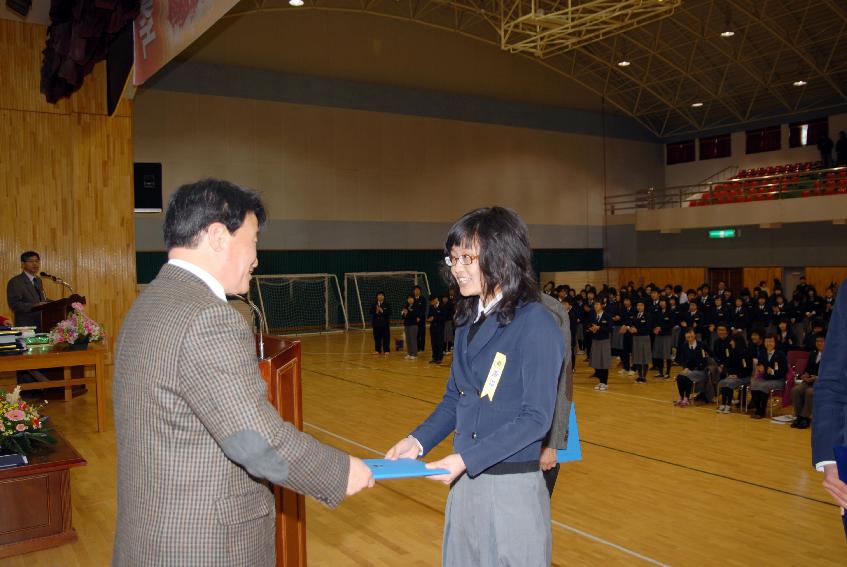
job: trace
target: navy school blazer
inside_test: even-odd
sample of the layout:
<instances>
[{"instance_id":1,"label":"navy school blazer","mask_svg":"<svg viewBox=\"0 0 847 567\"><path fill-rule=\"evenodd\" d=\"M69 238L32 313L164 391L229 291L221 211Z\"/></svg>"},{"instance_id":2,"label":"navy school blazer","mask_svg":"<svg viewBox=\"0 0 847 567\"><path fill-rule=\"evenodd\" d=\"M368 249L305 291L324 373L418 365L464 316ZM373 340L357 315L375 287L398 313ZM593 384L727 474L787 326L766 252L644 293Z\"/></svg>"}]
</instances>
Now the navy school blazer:
<instances>
[{"instance_id":1,"label":"navy school blazer","mask_svg":"<svg viewBox=\"0 0 847 567\"><path fill-rule=\"evenodd\" d=\"M457 328L451 372L443 398L431 415L411 434L420 442L425 455L453 431L453 450L462 456L469 476L475 477L500 462L531 462L539 459L543 439L551 427L564 351L560 330L551 312L538 301L519 305L510 324L502 326L494 315L486 318L469 346L467 342L470 320ZM492 400L480 395L498 352L508 359Z\"/></svg>"}]
</instances>

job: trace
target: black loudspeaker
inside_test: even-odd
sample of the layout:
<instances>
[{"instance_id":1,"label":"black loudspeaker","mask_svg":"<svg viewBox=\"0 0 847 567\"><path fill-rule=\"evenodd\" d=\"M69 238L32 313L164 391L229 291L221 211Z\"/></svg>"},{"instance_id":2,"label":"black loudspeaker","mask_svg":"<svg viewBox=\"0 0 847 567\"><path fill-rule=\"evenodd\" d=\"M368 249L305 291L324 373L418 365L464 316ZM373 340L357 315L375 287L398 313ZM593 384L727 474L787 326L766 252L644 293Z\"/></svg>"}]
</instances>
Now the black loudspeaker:
<instances>
[{"instance_id":1,"label":"black loudspeaker","mask_svg":"<svg viewBox=\"0 0 847 567\"><path fill-rule=\"evenodd\" d=\"M22 17L26 17L30 11L31 5L31 0L6 0L6 5L9 9Z\"/></svg>"},{"instance_id":2,"label":"black loudspeaker","mask_svg":"<svg viewBox=\"0 0 847 567\"><path fill-rule=\"evenodd\" d=\"M134 165L134 212L162 212L162 168L161 163L140 163L136 162Z\"/></svg>"}]
</instances>

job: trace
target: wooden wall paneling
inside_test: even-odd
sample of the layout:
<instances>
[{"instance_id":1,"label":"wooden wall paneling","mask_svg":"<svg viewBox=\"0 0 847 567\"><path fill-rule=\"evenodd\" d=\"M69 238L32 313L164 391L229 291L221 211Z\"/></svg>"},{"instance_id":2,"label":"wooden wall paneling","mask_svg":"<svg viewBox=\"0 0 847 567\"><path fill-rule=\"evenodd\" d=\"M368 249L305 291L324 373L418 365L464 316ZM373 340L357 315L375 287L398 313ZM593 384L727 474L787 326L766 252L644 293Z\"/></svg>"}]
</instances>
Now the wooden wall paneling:
<instances>
[{"instance_id":1,"label":"wooden wall paneling","mask_svg":"<svg viewBox=\"0 0 847 567\"><path fill-rule=\"evenodd\" d=\"M758 286L760 281L765 281L771 293L773 290L773 282L774 278L783 279L783 267L745 267L743 270L743 286L752 292L755 287Z\"/></svg>"},{"instance_id":2,"label":"wooden wall paneling","mask_svg":"<svg viewBox=\"0 0 847 567\"><path fill-rule=\"evenodd\" d=\"M805 267L805 274L807 283L814 286L821 296L826 289L834 281L837 288L847 277L847 267Z\"/></svg>"},{"instance_id":3,"label":"wooden wall paneling","mask_svg":"<svg viewBox=\"0 0 847 567\"><path fill-rule=\"evenodd\" d=\"M706 281L706 269L701 267L672 267L650 268L623 268L616 268L618 275L617 281L619 288L627 285L629 281L633 281L637 287L653 283L661 287L667 284L682 285L684 289L696 289Z\"/></svg>"}]
</instances>

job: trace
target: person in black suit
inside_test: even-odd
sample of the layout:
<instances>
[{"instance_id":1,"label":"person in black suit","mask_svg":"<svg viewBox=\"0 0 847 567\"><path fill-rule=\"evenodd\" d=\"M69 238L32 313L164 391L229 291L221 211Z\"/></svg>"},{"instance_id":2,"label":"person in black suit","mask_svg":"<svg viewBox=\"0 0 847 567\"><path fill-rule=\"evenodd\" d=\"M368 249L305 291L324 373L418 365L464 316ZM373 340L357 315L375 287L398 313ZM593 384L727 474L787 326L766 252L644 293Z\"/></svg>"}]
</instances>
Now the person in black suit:
<instances>
[{"instance_id":1,"label":"person in black suit","mask_svg":"<svg viewBox=\"0 0 847 567\"><path fill-rule=\"evenodd\" d=\"M677 386L680 398L673 404L679 407L686 407L690 404L689 400L696 384L704 384L707 378L706 371L709 355L704 344L696 339L695 329L689 326L685 331L683 344L678 350L676 359L682 369L677 377Z\"/></svg>"},{"instance_id":2,"label":"person in black suit","mask_svg":"<svg viewBox=\"0 0 847 567\"><path fill-rule=\"evenodd\" d=\"M429 309L428 300L422 293L422 289L417 285L413 287L414 306L418 313L420 318L418 324L417 349L419 353L425 350L426 336L426 323Z\"/></svg>"},{"instance_id":3,"label":"person in black suit","mask_svg":"<svg viewBox=\"0 0 847 567\"><path fill-rule=\"evenodd\" d=\"M776 337L772 334L768 334L764 341L765 352L764 357L757 360L756 375L751 382L752 402L756 412L750 416L756 420L765 417L770 391L784 389L788 366L786 354L776 349Z\"/></svg>"},{"instance_id":4,"label":"person in black suit","mask_svg":"<svg viewBox=\"0 0 847 567\"><path fill-rule=\"evenodd\" d=\"M383 354L387 356L390 352L390 327L391 309L390 305L385 302L385 294L381 291L377 293L376 299L371 308L372 326L375 345L373 355Z\"/></svg>"},{"instance_id":5,"label":"person in black suit","mask_svg":"<svg viewBox=\"0 0 847 567\"><path fill-rule=\"evenodd\" d=\"M811 423L811 414L813 406L814 388L814 384L817 378L825 345L825 338L822 334L816 337L816 351L810 354L806 368L791 392L791 396L796 418L790 427L800 429L805 429L809 427Z\"/></svg>"},{"instance_id":6,"label":"person in black suit","mask_svg":"<svg viewBox=\"0 0 847 567\"><path fill-rule=\"evenodd\" d=\"M843 445L847 439L847 422L844 417L847 412L847 304L847 280L841 284L836 297L836 302L826 338L826 351L821 360L818 377L815 383L812 422L812 461L816 469L825 475L823 485L840 507L847 508L847 484L839 480L837 468L834 460L833 447L837 445Z\"/></svg>"},{"instance_id":7,"label":"person in black suit","mask_svg":"<svg viewBox=\"0 0 847 567\"><path fill-rule=\"evenodd\" d=\"M10 279L7 285L7 301L13 313L16 326L35 326L40 333L41 330L41 314L37 312L31 312L33 308L48 301L39 276L40 270L40 257L38 253L33 251L26 251L20 257L22 273Z\"/></svg>"}]
</instances>

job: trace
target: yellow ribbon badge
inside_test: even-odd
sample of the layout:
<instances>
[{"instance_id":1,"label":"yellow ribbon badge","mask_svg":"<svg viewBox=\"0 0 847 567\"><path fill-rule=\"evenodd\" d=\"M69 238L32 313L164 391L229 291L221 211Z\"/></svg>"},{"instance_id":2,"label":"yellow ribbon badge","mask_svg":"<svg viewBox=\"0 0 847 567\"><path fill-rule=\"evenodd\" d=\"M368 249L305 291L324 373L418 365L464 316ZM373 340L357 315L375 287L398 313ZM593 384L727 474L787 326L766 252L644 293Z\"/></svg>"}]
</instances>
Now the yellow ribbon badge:
<instances>
[{"instance_id":1,"label":"yellow ribbon badge","mask_svg":"<svg viewBox=\"0 0 847 567\"><path fill-rule=\"evenodd\" d=\"M485 382L485 384L480 396L481 398L488 397L490 401L493 401L493 397L503 373L506 364L507 356L497 351Z\"/></svg>"}]
</instances>

